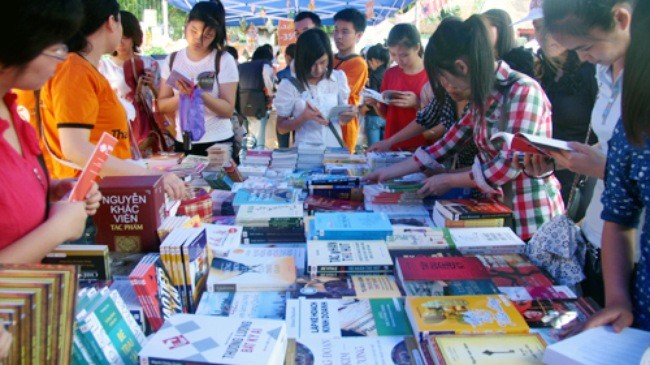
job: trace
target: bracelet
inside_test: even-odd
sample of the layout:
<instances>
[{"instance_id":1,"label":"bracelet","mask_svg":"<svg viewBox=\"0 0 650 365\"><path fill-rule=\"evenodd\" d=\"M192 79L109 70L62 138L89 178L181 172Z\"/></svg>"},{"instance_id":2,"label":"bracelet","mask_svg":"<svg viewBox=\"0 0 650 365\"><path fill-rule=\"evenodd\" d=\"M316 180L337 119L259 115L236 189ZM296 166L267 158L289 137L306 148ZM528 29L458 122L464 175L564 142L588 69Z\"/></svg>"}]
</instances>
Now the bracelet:
<instances>
[{"instance_id":1,"label":"bracelet","mask_svg":"<svg viewBox=\"0 0 650 365\"><path fill-rule=\"evenodd\" d=\"M555 173L556 167L555 160L551 158L550 162L553 166L551 170L544 174L539 176L534 176L527 173L525 168L526 167L522 168L522 171L526 177L533 179L545 179L549 177Z\"/></svg>"}]
</instances>

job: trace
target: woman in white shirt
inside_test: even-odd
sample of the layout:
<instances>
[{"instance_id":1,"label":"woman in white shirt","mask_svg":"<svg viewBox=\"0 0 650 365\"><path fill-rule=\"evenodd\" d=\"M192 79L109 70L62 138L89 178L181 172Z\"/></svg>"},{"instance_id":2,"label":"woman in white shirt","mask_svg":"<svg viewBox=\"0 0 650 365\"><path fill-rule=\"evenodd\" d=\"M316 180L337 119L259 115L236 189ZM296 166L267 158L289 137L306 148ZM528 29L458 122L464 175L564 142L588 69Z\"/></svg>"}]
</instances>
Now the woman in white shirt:
<instances>
[{"instance_id":1,"label":"woman in white shirt","mask_svg":"<svg viewBox=\"0 0 650 365\"><path fill-rule=\"evenodd\" d=\"M232 124L230 120L235 107L237 87L239 80L237 65L233 57L226 50L225 10L221 2L197 2L190 12L185 27L185 37L189 46L170 55L161 67L161 85L158 103L159 111L163 113L176 112L176 151L207 156L207 148L216 143L232 143L234 136ZM178 110L180 94L192 95L196 88L195 84L199 85L203 91L201 98L204 104L204 125L205 133L197 139L193 138L189 147L184 141ZM173 87L165 83L171 74L172 69L192 80L192 84L179 79Z\"/></svg>"},{"instance_id":2,"label":"woman in white shirt","mask_svg":"<svg viewBox=\"0 0 650 365\"><path fill-rule=\"evenodd\" d=\"M340 123L348 123L356 113L356 108L351 107L351 111L338 114L338 118L326 119L332 108L341 105L346 105L350 91L345 74L338 70L333 70L333 56L328 36L320 28L313 28L302 33L298 39L296 46L295 69L295 79L283 79L279 85L274 102L278 116L277 127L280 134L296 130L295 143L314 143L323 144L328 147L342 147L329 125L331 122L340 139L341 133Z\"/></svg>"}]
</instances>

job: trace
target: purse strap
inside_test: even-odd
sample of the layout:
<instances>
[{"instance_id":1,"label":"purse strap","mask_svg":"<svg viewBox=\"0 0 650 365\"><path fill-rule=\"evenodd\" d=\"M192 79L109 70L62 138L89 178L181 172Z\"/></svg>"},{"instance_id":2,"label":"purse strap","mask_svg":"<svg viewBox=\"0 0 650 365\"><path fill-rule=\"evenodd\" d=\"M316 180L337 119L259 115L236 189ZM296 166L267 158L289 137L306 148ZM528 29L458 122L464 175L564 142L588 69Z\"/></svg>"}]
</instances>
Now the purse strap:
<instances>
[{"instance_id":1,"label":"purse strap","mask_svg":"<svg viewBox=\"0 0 650 365\"><path fill-rule=\"evenodd\" d=\"M567 201L568 205L569 206L565 207L565 211L570 211L571 206L574 204L573 199L575 195L578 185L581 180L587 176L576 173L574 177L569 195ZM592 133L591 122L588 126L587 132L584 144L588 144L589 141Z\"/></svg>"}]
</instances>

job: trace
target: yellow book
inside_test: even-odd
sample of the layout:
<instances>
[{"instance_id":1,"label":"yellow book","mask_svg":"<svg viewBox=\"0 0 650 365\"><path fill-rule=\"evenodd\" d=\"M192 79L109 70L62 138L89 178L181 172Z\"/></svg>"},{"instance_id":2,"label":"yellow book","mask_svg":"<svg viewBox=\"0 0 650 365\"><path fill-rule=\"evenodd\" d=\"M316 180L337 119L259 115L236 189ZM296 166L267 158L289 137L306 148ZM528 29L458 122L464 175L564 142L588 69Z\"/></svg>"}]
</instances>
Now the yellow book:
<instances>
[{"instance_id":1,"label":"yellow book","mask_svg":"<svg viewBox=\"0 0 650 365\"><path fill-rule=\"evenodd\" d=\"M526 322L509 299L504 295L478 295L474 296L406 297L405 309L416 337L423 341L431 334L469 334L492 333L529 333L529 328Z\"/></svg>"},{"instance_id":2,"label":"yellow book","mask_svg":"<svg viewBox=\"0 0 650 365\"><path fill-rule=\"evenodd\" d=\"M498 335L446 335L430 336L427 342L430 354L436 364L441 365L461 365L470 364L493 365L543 365L542 359L546 344L539 334L502 334Z\"/></svg>"}]
</instances>

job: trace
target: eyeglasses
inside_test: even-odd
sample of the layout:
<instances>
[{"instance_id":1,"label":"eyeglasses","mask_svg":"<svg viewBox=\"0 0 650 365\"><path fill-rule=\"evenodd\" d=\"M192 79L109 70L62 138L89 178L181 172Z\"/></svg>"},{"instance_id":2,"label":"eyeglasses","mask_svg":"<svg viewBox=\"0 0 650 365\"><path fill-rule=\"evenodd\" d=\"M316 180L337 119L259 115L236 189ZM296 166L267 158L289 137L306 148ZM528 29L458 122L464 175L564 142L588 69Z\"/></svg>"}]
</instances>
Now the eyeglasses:
<instances>
[{"instance_id":1,"label":"eyeglasses","mask_svg":"<svg viewBox=\"0 0 650 365\"><path fill-rule=\"evenodd\" d=\"M57 59L58 60L65 61L69 52L67 45L63 44L59 44L56 48L51 49L46 52L46 51L41 52L42 55Z\"/></svg>"}]
</instances>

